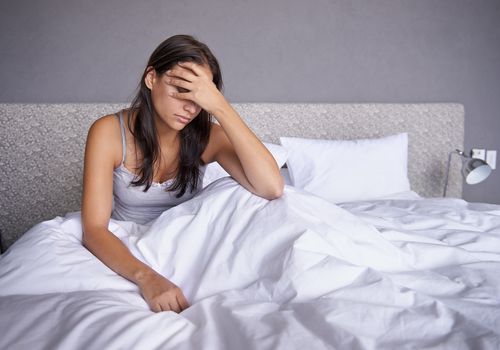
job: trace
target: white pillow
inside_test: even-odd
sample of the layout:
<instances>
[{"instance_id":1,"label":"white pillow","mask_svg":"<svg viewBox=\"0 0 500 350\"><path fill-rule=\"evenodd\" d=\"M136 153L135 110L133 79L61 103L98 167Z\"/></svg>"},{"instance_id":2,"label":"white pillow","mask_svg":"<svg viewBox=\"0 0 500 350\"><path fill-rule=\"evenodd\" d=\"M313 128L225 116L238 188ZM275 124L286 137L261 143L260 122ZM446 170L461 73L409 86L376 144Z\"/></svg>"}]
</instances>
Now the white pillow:
<instances>
[{"instance_id":1,"label":"white pillow","mask_svg":"<svg viewBox=\"0 0 500 350\"><path fill-rule=\"evenodd\" d=\"M408 138L407 132L395 135L376 139L344 140L324 140L281 137L281 142L289 151L287 164L293 186L303 189L335 203L373 199L379 197L410 190L407 174L407 160Z\"/></svg>"},{"instance_id":2,"label":"white pillow","mask_svg":"<svg viewBox=\"0 0 500 350\"><path fill-rule=\"evenodd\" d=\"M230 176L219 164L218 162L213 162L207 165L203 179L203 187L205 187L212 182L218 179L223 177ZM284 165L287 160L288 152L286 148L280 145L272 143L263 142L264 146L270 151L274 158L280 168Z\"/></svg>"}]
</instances>

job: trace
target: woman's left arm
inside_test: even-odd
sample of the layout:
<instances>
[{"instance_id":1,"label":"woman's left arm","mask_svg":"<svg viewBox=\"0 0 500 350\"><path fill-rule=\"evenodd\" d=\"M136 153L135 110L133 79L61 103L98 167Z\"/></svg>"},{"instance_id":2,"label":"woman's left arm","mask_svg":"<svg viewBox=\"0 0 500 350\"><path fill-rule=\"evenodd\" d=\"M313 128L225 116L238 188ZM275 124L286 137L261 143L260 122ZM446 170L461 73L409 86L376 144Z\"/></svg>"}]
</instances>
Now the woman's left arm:
<instances>
[{"instance_id":1,"label":"woman's left arm","mask_svg":"<svg viewBox=\"0 0 500 350\"><path fill-rule=\"evenodd\" d=\"M262 197L269 199L274 199L280 197L283 191L284 182L276 162L272 155L262 143L248 127L228 102L226 106L213 114L221 126L219 129L215 124L212 128L216 146L215 159L229 174L250 191Z\"/></svg>"},{"instance_id":2,"label":"woman's left arm","mask_svg":"<svg viewBox=\"0 0 500 350\"><path fill-rule=\"evenodd\" d=\"M272 155L245 123L220 92L205 71L198 65L192 62L183 62L177 67L168 72L169 79L168 83L190 91L184 92L172 93L173 97L191 100L216 118L221 127L213 125L209 146L213 148L213 158L234 178L243 186L253 193L268 199L274 199L280 197L283 191L284 182L276 162Z\"/></svg>"}]
</instances>

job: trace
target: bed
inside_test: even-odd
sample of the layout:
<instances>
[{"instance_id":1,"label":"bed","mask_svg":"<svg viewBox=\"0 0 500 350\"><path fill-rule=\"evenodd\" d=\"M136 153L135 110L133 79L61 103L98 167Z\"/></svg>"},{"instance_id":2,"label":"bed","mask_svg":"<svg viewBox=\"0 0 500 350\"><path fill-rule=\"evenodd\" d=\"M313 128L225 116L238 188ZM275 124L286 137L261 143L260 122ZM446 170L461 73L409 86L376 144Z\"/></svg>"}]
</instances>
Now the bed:
<instances>
[{"instance_id":1,"label":"bed","mask_svg":"<svg viewBox=\"0 0 500 350\"><path fill-rule=\"evenodd\" d=\"M135 285L110 270L82 246L79 212L83 150L87 130L94 119L125 107L121 104L0 104L0 173L3 182L0 203L0 229L3 253L0 257L0 349L334 349L391 349L398 348L441 349L500 349L500 205L466 202L461 197L460 162L455 159L451 165L447 199L442 197L448 152L463 148L464 106L457 104L298 104L242 103L233 105L280 162L288 166L282 170L288 182L283 196L273 202L254 196L213 167L202 192L193 199L167 211L147 226L111 219L109 229L127 245L133 254L181 287L191 306L181 313L150 311ZM338 161L329 160L333 153Z\"/></svg>"}]
</instances>

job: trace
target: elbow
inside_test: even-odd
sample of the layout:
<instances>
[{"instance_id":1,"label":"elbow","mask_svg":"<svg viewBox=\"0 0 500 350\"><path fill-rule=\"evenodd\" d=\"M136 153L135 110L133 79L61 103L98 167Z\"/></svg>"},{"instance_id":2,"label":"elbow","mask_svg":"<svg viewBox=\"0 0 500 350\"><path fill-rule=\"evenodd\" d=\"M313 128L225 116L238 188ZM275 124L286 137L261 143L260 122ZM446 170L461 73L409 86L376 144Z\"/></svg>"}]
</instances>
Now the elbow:
<instances>
[{"instance_id":1,"label":"elbow","mask_svg":"<svg viewBox=\"0 0 500 350\"><path fill-rule=\"evenodd\" d=\"M86 248L90 250L92 248L92 244L96 235L96 229L94 228L86 228L85 225L83 225L82 230L82 245Z\"/></svg>"},{"instance_id":2,"label":"elbow","mask_svg":"<svg viewBox=\"0 0 500 350\"><path fill-rule=\"evenodd\" d=\"M269 193L265 198L269 200L272 200L280 198L283 194L283 188L279 189L277 189L274 191Z\"/></svg>"},{"instance_id":3,"label":"elbow","mask_svg":"<svg viewBox=\"0 0 500 350\"><path fill-rule=\"evenodd\" d=\"M272 200L280 198L283 195L284 191L284 182L282 177L280 175L280 181L277 182L274 186L270 187L262 197L268 200Z\"/></svg>"},{"instance_id":4,"label":"elbow","mask_svg":"<svg viewBox=\"0 0 500 350\"><path fill-rule=\"evenodd\" d=\"M249 187L246 187L249 191L258 196L265 199L270 200L278 199L283 195L284 191L285 182L283 177L279 174L275 177L271 177L266 179L260 183L260 186L253 186L249 180Z\"/></svg>"},{"instance_id":5,"label":"elbow","mask_svg":"<svg viewBox=\"0 0 500 350\"><path fill-rule=\"evenodd\" d=\"M83 230L82 231L82 245L86 248L88 249L89 247L89 241L91 241L90 236L92 235L87 232L89 231Z\"/></svg>"}]
</instances>

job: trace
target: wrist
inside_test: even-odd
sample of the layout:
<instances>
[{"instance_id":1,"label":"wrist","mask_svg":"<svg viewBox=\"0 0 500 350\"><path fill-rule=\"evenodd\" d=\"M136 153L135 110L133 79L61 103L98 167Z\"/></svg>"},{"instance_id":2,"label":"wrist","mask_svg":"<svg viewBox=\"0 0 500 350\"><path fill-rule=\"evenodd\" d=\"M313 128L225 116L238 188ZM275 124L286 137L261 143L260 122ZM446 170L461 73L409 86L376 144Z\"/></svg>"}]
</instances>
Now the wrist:
<instances>
[{"instance_id":1,"label":"wrist","mask_svg":"<svg viewBox=\"0 0 500 350\"><path fill-rule=\"evenodd\" d=\"M156 275L157 274L155 271L148 267L144 267L137 270L133 275L133 282L138 285L140 285L150 278Z\"/></svg>"},{"instance_id":2,"label":"wrist","mask_svg":"<svg viewBox=\"0 0 500 350\"><path fill-rule=\"evenodd\" d=\"M235 112L231 105L224 99L221 103L217 104L217 107L209 114L212 114L218 121L220 118L224 118L228 115Z\"/></svg>"}]
</instances>

